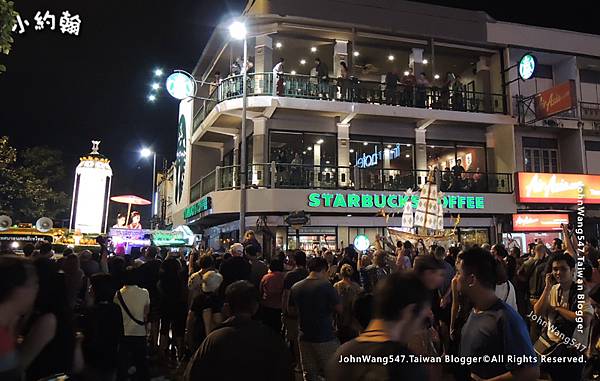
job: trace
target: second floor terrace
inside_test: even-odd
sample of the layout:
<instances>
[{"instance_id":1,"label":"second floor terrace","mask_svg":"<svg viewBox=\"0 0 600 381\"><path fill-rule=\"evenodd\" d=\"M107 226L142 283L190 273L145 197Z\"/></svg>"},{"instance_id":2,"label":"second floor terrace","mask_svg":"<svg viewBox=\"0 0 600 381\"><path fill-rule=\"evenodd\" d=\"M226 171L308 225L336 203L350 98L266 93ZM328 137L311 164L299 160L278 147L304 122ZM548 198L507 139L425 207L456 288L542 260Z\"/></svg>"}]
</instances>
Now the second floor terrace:
<instances>
[{"instance_id":1,"label":"second floor terrace","mask_svg":"<svg viewBox=\"0 0 600 381\"><path fill-rule=\"evenodd\" d=\"M272 163L250 164L247 168L247 187L259 189L318 189L339 190L343 189L356 190L383 191L405 191L409 189L416 191L427 182L428 170L409 170L379 169L322 165L309 165L271 162ZM434 175L436 183L442 192L464 193L500 193L509 194L514 191L513 182L513 173L497 173L469 171L465 172L453 169L452 171L435 171ZM190 202L194 202L210 192L240 189L240 165L235 165L216 168L191 186L190 193Z\"/></svg>"}]
</instances>

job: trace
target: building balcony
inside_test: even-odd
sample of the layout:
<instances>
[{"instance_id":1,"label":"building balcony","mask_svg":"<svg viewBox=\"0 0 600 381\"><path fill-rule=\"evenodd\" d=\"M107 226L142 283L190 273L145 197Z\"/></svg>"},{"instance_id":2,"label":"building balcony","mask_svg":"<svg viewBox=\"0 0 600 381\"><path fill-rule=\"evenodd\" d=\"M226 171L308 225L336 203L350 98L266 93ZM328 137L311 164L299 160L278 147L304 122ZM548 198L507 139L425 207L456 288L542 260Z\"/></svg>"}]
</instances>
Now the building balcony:
<instances>
[{"instance_id":1,"label":"building balcony","mask_svg":"<svg viewBox=\"0 0 600 381\"><path fill-rule=\"evenodd\" d=\"M307 110L312 109L333 112L353 114L365 114L389 116L402 116L413 119L437 119L450 121L495 124L512 124L514 119L506 114L506 103L502 94L483 93L459 88L451 89L440 87L412 86L401 84L391 87L379 82L359 80L355 78L346 79L332 78L325 80L306 75L288 74L281 74L274 83L273 73L253 73L248 75L247 86L247 96L252 97L249 101L249 108L265 108L272 107L271 98L281 99L279 107L297 108ZM242 75L227 77L213 88L208 100L204 100L194 116L193 132L195 133L212 112L228 112L242 107L231 102L241 98L243 93ZM296 104L282 102L287 99L319 101L318 106L312 103L302 102ZM263 102L251 100L258 97L269 98ZM332 107L327 104L352 105L348 106ZM467 118L466 113L483 116L478 118L473 116ZM381 108L360 107L374 104Z\"/></svg>"},{"instance_id":2,"label":"building balcony","mask_svg":"<svg viewBox=\"0 0 600 381\"><path fill-rule=\"evenodd\" d=\"M248 164L247 188L290 189L358 190L379 191L405 191L409 189L419 190L421 186L427 182L428 171L422 170L373 169L367 168L332 166L318 166L271 162L263 164ZM458 177L449 172L443 173L436 172L436 181L441 191L456 193L497 193L508 194L513 193L513 175L509 173L467 172ZM240 183L240 166L217 167L217 168L192 185L190 192L190 202L194 202L210 192L239 189Z\"/></svg>"}]
</instances>

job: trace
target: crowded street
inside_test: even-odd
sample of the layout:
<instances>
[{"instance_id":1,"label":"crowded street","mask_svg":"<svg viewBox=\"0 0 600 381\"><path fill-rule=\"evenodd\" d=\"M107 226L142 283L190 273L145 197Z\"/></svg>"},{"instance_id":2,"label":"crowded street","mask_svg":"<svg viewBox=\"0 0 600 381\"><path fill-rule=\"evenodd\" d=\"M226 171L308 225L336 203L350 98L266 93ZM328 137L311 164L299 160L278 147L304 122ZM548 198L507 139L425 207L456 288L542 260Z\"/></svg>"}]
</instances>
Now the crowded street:
<instances>
[{"instance_id":1,"label":"crowded street","mask_svg":"<svg viewBox=\"0 0 600 381\"><path fill-rule=\"evenodd\" d=\"M525 12L521 3L351 0L208 0L76 2L69 0L17 2L0 0L0 381L200 381L204 380L329 381L418 380L441 381L600 381L600 31L591 14L570 9Z\"/></svg>"}]
</instances>

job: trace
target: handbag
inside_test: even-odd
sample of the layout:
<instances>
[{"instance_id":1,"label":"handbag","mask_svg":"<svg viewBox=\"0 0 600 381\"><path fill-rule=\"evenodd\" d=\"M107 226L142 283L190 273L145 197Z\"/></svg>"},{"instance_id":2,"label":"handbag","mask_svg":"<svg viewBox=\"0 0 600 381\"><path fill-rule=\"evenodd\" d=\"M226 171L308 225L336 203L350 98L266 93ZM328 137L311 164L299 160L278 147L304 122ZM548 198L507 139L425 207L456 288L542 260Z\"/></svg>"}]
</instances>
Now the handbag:
<instances>
[{"instance_id":1,"label":"handbag","mask_svg":"<svg viewBox=\"0 0 600 381\"><path fill-rule=\"evenodd\" d=\"M144 326L146 323L135 318L127 306L120 291L121 290L117 291L117 296L120 304L123 308L126 313L132 321L139 325Z\"/></svg>"}]
</instances>

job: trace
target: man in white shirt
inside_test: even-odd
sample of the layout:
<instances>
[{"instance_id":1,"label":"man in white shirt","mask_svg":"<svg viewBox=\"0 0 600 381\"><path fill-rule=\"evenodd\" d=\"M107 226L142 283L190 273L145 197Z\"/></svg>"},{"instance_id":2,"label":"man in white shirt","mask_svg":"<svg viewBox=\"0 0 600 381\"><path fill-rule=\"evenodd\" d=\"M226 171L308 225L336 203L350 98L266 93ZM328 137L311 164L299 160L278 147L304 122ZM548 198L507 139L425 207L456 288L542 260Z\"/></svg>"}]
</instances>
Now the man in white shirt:
<instances>
[{"instance_id":1,"label":"man in white shirt","mask_svg":"<svg viewBox=\"0 0 600 381\"><path fill-rule=\"evenodd\" d=\"M115 294L114 301L121 309L123 319L124 335L120 357L122 361L119 371L119 379L125 379L130 367L134 366L136 370L136 380L144 381L149 380L147 358L146 325L149 310L150 302L149 294L147 290L138 286L139 279L139 269L127 269L124 278L125 285Z\"/></svg>"},{"instance_id":2,"label":"man in white shirt","mask_svg":"<svg viewBox=\"0 0 600 381\"><path fill-rule=\"evenodd\" d=\"M283 78L282 74L284 73L283 62L284 64L284 58L279 58L279 60L277 64L273 67L273 95L282 95L283 91Z\"/></svg>"}]
</instances>

